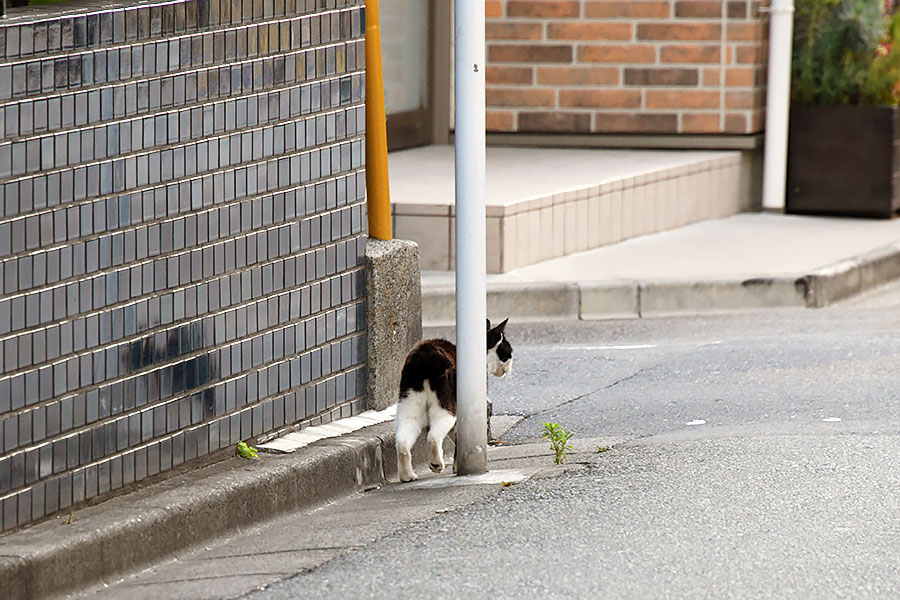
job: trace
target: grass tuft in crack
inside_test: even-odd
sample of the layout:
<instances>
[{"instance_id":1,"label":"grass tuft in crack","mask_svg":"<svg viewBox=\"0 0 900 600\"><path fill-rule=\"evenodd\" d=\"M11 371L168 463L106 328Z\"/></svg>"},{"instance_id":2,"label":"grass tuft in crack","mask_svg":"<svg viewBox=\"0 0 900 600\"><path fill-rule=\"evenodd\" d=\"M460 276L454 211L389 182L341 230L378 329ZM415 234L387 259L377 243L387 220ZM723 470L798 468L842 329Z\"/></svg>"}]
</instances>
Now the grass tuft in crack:
<instances>
[{"instance_id":1,"label":"grass tuft in crack","mask_svg":"<svg viewBox=\"0 0 900 600\"><path fill-rule=\"evenodd\" d=\"M567 460L569 455L573 449L568 443L575 433L570 431L559 424L551 422L545 422L541 440L550 440L551 448L555 454L554 460L555 464L561 464Z\"/></svg>"}]
</instances>

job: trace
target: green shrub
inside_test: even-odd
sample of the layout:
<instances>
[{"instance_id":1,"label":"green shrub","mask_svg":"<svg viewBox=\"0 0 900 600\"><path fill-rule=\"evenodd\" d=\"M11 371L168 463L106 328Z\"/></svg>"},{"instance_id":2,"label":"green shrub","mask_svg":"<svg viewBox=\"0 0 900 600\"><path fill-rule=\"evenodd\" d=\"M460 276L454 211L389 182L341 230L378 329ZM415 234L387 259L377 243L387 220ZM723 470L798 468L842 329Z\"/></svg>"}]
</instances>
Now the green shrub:
<instances>
[{"instance_id":1,"label":"green shrub","mask_svg":"<svg viewBox=\"0 0 900 600\"><path fill-rule=\"evenodd\" d=\"M900 61L893 49L894 33L897 29L884 13L883 0L798 0L796 4L792 66L792 100L798 104L819 105L897 103L894 94Z\"/></svg>"}]
</instances>

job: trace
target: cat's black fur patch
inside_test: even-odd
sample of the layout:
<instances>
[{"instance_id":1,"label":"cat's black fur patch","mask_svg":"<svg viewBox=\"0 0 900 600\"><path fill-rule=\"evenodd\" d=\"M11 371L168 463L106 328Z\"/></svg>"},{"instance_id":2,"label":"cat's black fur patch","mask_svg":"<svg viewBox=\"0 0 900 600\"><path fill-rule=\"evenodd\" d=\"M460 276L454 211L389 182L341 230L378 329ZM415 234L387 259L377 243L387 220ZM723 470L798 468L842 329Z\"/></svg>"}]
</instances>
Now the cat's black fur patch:
<instances>
[{"instance_id":1,"label":"cat's black fur patch","mask_svg":"<svg viewBox=\"0 0 900 600\"><path fill-rule=\"evenodd\" d=\"M424 382L428 381L431 388L436 395L442 408L455 415L457 402L456 397L456 345L444 339L429 339L418 343L409 353L402 370L399 397L402 401L410 391L421 392L424 388ZM489 320L487 320L487 351L500 342L496 352L502 362L508 361L512 354L512 347L502 334L509 319L492 328Z\"/></svg>"},{"instance_id":2,"label":"cat's black fur patch","mask_svg":"<svg viewBox=\"0 0 900 600\"><path fill-rule=\"evenodd\" d=\"M400 393L400 399L405 398L409 391L423 391L426 379L436 395L442 408L455 415L456 411L456 346L450 342L442 339L431 339L420 342L412 349L407 357L401 374Z\"/></svg>"},{"instance_id":3,"label":"cat's black fur patch","mask_svg":"<svg viewBox=\"0 0 900 600\"><path fill-rule=\"evenodd\" d=\"M487 337L487 348L491 349L499 342L501 342L497 349L497 357L503 362L507 362L511 357L513 349L503 334L508 318L492 329L489 319L487 323L488 332Z\"/></svg>"}]
</instances>

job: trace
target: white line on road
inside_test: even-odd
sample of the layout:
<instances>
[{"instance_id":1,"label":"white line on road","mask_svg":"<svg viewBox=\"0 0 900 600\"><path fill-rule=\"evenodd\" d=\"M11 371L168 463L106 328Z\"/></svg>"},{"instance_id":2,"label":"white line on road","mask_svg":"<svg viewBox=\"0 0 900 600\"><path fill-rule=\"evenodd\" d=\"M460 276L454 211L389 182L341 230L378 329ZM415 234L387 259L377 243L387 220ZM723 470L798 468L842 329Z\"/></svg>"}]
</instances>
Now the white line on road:
<instances>
[{"instance_id":1,"label":"white line on road","mask_svg":"<svg viewBox=\"0 0 900 600\"><path fill-rule=\"evenodd\" d=\"M634 345L619 345L597 346L549 346L555 349L566 350L627 350L642 349L657 348L659 344L638 344Z\"/></svg>"},{"instance_id":2,"label":"white line on road","mask_svg":"<svg viewBox=\"0 0 900 600\"><path fill-rule=\"evenodd\" d=\"M628 344L626 345L594 345L542 346L541 347L563 350L588 350L605 351L628 350L651 349L660 347L660 344ZM722 341L711 341L707 342L678 344L672 344L672 346L700 346L721 345Z\"/></svg>"}]
</instances>

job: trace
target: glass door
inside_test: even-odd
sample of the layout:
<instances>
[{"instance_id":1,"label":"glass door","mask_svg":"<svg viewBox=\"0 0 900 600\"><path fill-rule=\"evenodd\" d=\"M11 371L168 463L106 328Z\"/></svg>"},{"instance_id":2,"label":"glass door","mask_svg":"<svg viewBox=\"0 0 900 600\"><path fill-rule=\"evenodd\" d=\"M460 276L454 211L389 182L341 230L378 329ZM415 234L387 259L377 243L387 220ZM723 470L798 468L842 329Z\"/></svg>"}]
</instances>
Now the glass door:
<instances>
[{"instance_id":1,"label":"glass door","mask_svg":"<svg viewBox=\"0 0 900 600\"><path fill-rule=\"evenodd\" d=\"M430 96L430 71L432 62L429 42L433 26L431 0L381 0L379 8L381 32L388 147L391 150L424 145L432 142L432 104Z\"/></svg>"}]
</instances>

